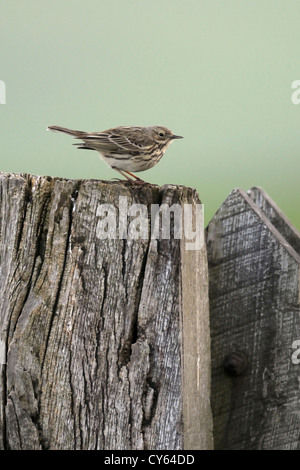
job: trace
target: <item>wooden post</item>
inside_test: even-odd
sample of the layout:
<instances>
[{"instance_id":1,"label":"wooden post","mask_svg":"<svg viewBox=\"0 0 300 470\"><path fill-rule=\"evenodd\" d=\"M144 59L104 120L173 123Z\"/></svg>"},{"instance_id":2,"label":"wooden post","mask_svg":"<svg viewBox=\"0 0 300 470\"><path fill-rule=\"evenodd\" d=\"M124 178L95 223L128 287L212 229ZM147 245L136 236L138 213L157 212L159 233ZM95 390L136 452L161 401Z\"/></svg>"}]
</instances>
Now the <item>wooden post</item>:
<instances>
[{"instance_id":1,"label":"wooden post","mask_svg":"<svg viewBox=\"0 0 300 470\"><path fill-rule=\"evenodd\" d=\"M133 185L121 182L85 181L1 173L0 178L0 321L0 448L5 449L170 449L210 449L212 445L212 427L210 405L210 351L206 254L205 243L195 251L186 250L186 239L151 238L150 225L136 222L146 208L149 220L152 204L190 204L194 212L200 200L193 189L175 186ZM120 209L120 202L132 210L127 219ZM145 237L134 239L139 230L144 230Z\"/></svg>"},{"instance_id":2,"label":"wooden post","mask_svg":"<svg viewBox=\"0 0 300 470\"><path fill-rule=\"evenodd\" d=\"M299 234L264 191L253 187L248 194L239 189L234 190L222 205L209 224L207 231L207 242L209 269L212 360L212 405L214 424L215 449L300 449L300 402L299 377L300 365L295 356L295 345L300 343L300 239Z\"/></svg>"}]
</instances>

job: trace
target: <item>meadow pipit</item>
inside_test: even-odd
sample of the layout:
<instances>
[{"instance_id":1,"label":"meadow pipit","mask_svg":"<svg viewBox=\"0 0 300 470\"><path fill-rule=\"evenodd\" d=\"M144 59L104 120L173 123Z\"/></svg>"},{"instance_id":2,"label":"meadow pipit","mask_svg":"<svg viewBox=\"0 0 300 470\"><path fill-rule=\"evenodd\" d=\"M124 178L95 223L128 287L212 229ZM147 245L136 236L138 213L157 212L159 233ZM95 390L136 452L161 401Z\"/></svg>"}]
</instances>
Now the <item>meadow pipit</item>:
<instances>
[{"instance_id":1,"label":"meadow pipit","mask_svg":"<svg viewBox=\"0 0 300 470\"><path fill-rule=\"evenodd\" d=\"M99 152L102 159L112 168L120 173L131 182L144 182L131 172L141 172L151 168L157 164L164 154L167 148L174 139L183 138L174 134L168 128L160 126L141 127L131 126L122 126L106 130L102 132L94 132L90 133L82 131L74 130L52 125L47 128L53 131L65 133L70 135L77 139L81 139L83 142L75 144L81 149L86 149L95 150ZM131 177L135 178L134 181Z\"/></svg>"}]
</instances>

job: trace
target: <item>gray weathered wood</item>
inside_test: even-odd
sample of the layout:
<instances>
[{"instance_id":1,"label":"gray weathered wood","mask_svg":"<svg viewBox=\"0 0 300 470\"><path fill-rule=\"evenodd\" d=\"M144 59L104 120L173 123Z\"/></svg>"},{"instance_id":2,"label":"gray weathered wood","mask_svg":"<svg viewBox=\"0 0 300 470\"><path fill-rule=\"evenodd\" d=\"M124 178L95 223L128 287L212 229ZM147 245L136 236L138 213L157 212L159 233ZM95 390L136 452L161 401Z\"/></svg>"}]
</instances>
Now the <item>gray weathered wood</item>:
<instances>
[{"instance_id":1,"label":"gray weathered wood","mask_svg":"<svg viewBox=\"0 0 300 470\"><path fill-rule=\"evenodd\" d=\"M7 449L185 449L212 448L212 437L210 403L210 362L206 252L205 245L198 251L185 251L185 240L166 240L146 239L103 239L100 235L103 203L119 206L119 196L126 196L128 203L146 204L150 212L150 204L189 202L194 206L200 202L193 189L173 186L159 187L151 185L135 186L120 182L86 181L1 173L0 178L0 352L1 366L0 389L0 447Z\"/></svg>"},{"instance_id":2,"label":"gray weathered wood","mask_svg":"<svg viewBox=\"0 0 300 470\"><path fill-rule=\"evenodd\" d=\"M295 228L276 204L265 191L261 188L257 187L252 187L247 193L257 206L263 213L266 217L296 252L300 255L300 235L299 231Z\"/></svg>"},{"instance_id":3,"label":"gray weathered wood","mask_svg":"<svg viewBox=\"0 0 300 470\"><path fill-rule=\"evenodd\" d=\"M207 243L209 268L212 360L212 405L214 424L215 449L300 449L300 414L299 365L292 362L293 342L300 339L300 256L295 250L299 241L295 236L296 232L286 220L280 220L280 214L275 205L261 190L250 190L251 198L243 191L238 189L232 192L212 219L207 230ZM224 358L232 353L242 353L246 356L248 367L241 375L231 376L224 370ZM234 365L231 358L229 365ZM280 231L270 221L276 224ZM239 367L233 371L239 372Z\"/></svg>"}]
</instances>

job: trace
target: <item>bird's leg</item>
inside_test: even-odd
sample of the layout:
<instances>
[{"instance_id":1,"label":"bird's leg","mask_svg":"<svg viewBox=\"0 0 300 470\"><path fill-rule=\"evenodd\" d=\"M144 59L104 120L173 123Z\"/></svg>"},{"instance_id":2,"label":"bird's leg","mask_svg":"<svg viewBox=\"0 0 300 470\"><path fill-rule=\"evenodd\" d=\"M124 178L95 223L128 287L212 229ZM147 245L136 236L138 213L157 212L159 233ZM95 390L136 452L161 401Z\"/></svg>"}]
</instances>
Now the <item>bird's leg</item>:
<instances>
[{"instance_id":1,"label":"bird's leg","mask_svg":"<svg viewBox=\"0 0 300 470\"><path fill-rule=\"evenodd\" d=\"M145 181L144 181L128 171L122 171L117 168L114 165L112 168L117 171L130 182L133 183L145 183ZM136 180L136 181L129 177L127 174L135 178Z\"/></svg>"},{"instance_id":2,"label":"bird's leg","mask_svg":"<svg viewBox=\"0 0 300 470\"><path fill-rule=\"evenodd\" d=\"M134 180L133 180L126 175L125 172L124 172L120 170L114 166L111 168L115 170L118 172L129 181L129 182L134 183Z\"/></svg>"},{"instance_id":3,"label":"bird's leg","mask_svg":"<svg viewBox=\"0 0 300 470\"><path fill-rule=\"evenodd\" d=\"M124 172L135 178L136 180L136 182L140 182L144 183L146 182L132 173L128 171L126 171Z\"/></svg>"}]
</instances>

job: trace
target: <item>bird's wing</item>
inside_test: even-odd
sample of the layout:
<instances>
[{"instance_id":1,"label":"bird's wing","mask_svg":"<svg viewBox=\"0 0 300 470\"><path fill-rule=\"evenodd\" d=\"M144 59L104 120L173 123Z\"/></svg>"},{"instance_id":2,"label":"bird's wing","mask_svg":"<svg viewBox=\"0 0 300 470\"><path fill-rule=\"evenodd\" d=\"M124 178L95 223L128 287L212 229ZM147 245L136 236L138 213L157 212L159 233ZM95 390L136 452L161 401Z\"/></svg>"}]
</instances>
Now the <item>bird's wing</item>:
<instances>
[{"instance_id":1,"label":"bird's wing","mask_svg":"<svg viewBox=\"0 0 300 470\"><path fill-rule=\"evenodd\" d=\"M125 150L140 151L144 149L147 145L150 145L151 141L147 139L143 136L139 140L139 136L135 136L134 138L129 137L131 136L126 136L113 133L109 135L109 140Z\"/></svg>"},{"instance_id":2,"label":"bird's wing","mask_svg":"<svg viewBox=\"0 0 300 470\"><path fill-rule=\"evenodd\" d=\"M96 148L113 151L118 149L122 150L133 151L141 151L151 145L151 140L142 134L139 137L139 134L135 135L134 138L131 138L122 134L120 134L114 131L105 131L98 133L91 133L87 134L83 137L79 137L90 145Z\"/></svg>"}]
</instances>

